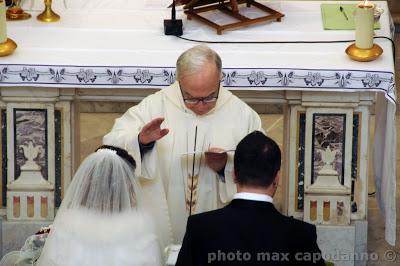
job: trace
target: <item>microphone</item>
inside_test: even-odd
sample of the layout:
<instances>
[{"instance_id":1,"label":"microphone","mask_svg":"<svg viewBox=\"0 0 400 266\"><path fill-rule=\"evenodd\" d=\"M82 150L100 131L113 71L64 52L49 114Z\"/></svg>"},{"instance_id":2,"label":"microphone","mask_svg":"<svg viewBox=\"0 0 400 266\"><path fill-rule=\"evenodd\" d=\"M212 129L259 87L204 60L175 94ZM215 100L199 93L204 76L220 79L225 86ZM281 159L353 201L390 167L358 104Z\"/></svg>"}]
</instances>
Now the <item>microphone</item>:
<instances>
[{"instance_id":1,"label":"microphone","mask_svg":"<svg viewBox=\"0 0 400 266\"><path fill-rule=\"evenodd\" d=\"M175 0L173 0L173 2L171 10L171 20L175 21L176 19L176 7Z\"/></svg>"},{"instance_id":2,"label":"microphone","mask_svg":"<svg viewBox=\"0 0 400 266\"><path fill-rule=\"evenodd\" d=\"M164 34L167 35L181 36L183 34L182 25L182 20L180 19L176 19L176 15L175 0L173 0L171 11L171 19L165 19L164 22Z\"/></svg>"}]
</instances>

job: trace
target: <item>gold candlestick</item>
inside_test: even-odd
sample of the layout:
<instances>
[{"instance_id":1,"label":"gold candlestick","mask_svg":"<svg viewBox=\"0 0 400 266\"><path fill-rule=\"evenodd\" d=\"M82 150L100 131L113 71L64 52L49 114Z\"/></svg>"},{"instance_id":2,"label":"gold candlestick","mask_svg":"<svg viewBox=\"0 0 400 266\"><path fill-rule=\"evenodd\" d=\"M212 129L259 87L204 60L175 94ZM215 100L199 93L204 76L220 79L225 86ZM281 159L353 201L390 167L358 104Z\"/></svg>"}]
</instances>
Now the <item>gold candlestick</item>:
<instances>
[{"instance_id":1,"label":"gold candlestick","mask_svg":"<svg viewBox=\"0 0 400 266\"><path fill-rule=\"evenodd\" d=\"M52 0L44 0L45 5L45 9L42 13L37 16L37 19L44 22L56 22L60 20L60 16L53 11L51 7L52 3Z\"/></svg>"},{"instance_id":2,"label":"gold candlestick","mask_svg":"<svg viewBox=\"0 0 400 266\"><path fill-rule=\"evenodd\" d=\"M12 39L8 38L7 39L5 42L1 43L0 44L0 57L9 55L13 53L17 47L17 45Z\"/></svg>"},{"instance_id":3,"label":"gold candlestick","mask_svg":"<svg viewBox=\"0 0 400 266\"><path fill-rule=\"evenodd\" d=\"M31 18L31 14L28 13L24 11L21 7L21 0L13 0L12 3L12 5L8 8L6 12L6 16L7 20L13 21L18 20L25 20Z\"/></svg>"},{"instance_id":4,"label":"gold candlestick","mask_svg":"<svg viewBox=\"0 0 400 266\"><path fill-rule=\"evenodd\" d=\"M0 0L0 56L6 56L12 53L13 53L17 46L15 42L7 37L6 18L5 2L4 0Z\"/></svg>"}]
</instances>

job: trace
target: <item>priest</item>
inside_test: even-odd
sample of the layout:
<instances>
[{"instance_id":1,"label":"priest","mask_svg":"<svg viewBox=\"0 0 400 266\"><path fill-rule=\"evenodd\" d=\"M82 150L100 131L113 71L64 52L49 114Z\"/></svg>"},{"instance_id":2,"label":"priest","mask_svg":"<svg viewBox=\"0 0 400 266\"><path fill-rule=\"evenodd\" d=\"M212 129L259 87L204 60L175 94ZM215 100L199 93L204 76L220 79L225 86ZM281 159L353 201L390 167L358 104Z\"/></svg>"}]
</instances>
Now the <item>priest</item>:
<instances>
[{"instance_id":1,"label":"priest","mask_svg":"<svg viewBox=\"0 0 400 266\"><path fill-rule=\"evenodd\" d=\"M164 246L174 243L181 243L184 235L188 215L220 208L230 202L236 190L232 177L234 149L239 141L250 132L261 129L261 121L257 113L237 97L221 86L222 72L222 64L220 56L207 46L198 45L182 53L176 62L176 82L170 86L150 95L131 108L121 117L117 119L111 131L103 139L104 144L111 144L128 150L137 162L136 175L141 176L144 198L146 198L146 206L158 224L161 243Z\"/></svg>"}]
</instances>

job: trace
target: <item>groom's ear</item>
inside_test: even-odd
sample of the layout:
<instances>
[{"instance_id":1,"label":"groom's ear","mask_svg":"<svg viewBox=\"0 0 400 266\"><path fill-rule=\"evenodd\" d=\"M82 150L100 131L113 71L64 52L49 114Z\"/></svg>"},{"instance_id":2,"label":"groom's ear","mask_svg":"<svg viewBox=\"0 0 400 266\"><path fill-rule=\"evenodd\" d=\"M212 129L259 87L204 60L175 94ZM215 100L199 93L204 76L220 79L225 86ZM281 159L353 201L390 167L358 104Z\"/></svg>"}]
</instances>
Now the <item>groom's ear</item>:
<instances>
[{"instance_id":1,"label":"groom's ear","mask_svg":"<svg viewBox=\"0 0 400 266\"><path fill-rule=\"evenodd\" d=\"M276 175L274 179L274 182L276 182L276 184L280 184L279 183L281 176L281 170L278 170Z\"/></svg>"},{"instance_id":2,"label":"groom's ear","mask_svg":"<svg viewBox=\"0 0 400 266\"><path fill-rule=\"evenodd\" d=\"M233 181L236 185L237 184L236 171L234 167L232 174Z\"/></svg>"}]
</instances>

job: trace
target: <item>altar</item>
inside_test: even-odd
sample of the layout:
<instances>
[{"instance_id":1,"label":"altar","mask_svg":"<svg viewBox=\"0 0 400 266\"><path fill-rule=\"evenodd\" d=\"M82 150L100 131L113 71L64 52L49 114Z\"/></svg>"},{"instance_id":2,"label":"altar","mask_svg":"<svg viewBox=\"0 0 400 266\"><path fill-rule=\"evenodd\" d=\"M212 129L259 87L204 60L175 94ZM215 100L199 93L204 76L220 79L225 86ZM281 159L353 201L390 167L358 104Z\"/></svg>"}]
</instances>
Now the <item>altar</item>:
<instances>
[{"instance_id":1,"label":"altar","mask_svg":"<svg viewBox=\"0 0 400 266\"><path fill-rule=\"evenodd\" d=\"M6 231L19 228L27 222L33 231L34 225L50 223L80 160L79 111L82 102L97 102L115 104L138 101L175 81L175 61L181 52L203 41L219 53L223 62L223 85L250 104L265 105L278 103L284 106L284 155L283 160L284 214L317 224L319 245L328 256L334 250L358 254L366 251L367 231L368 164L374 162L377 198L381 208L386 214L386 240L394 246L396 225L395 204L396 180L395 109L396 105L393 50L390 40L376 37L374 42L380 45L384 52L377 60L370 62L353 62L344 52L354 38L354 30L324 30L322 25L320 1L260 1L285 14L281 22L270 22L232 31L226 31L221 35L193 20L187 20L180 8L176 17L183 19L183 38L164 35L162 21L170 16L169 1L164 0L127 3L132 1L83 1L68 0L54 2L53 9L62 17L58 23L45 24L34 19L7 23L8 36L19 45L14 54L0 59L1 113L2 214L8 217L2 221L2 253L19 247L24 236L12 236ZM321 151L325 153L325 140L337 148L335 163L341 186L346 187L342 192L332 191L320 194L311 189L321 167ZM13 186L20 175L26 158L21 147L29 145L30 139L33 146L41 146L43 151L36 161L46 185L37 190L28 185ZM375 35L390 38L392 29L386 1L374 1L384 12L380 19L380 28L375 30ZM369 128L370 113L374 106L376 117L374 158L368 158ZM23 5L35 17L40 12L43 4L36 0ZM362 265L366 262L343 261L340 265Z\"/></svg>"}]
</instances>

